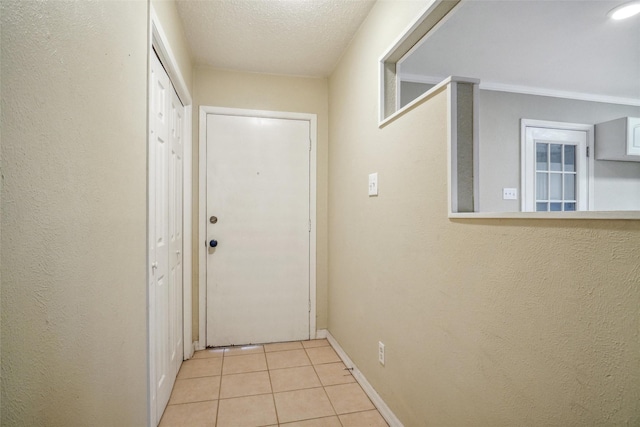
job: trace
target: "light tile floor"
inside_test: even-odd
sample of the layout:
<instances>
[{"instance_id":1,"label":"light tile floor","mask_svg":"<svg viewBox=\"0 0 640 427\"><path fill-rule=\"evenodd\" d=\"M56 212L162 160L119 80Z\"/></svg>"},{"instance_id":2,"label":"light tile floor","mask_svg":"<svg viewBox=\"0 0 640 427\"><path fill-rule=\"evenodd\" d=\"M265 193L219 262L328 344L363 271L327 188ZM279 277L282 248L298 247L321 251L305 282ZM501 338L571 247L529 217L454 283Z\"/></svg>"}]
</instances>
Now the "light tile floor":
<instances>
[{"instance_id":1,"label":"light tile floor","mask_svg":"<svg viewBox=\"0 0 640 427\"><path fill-rule=\"evenodd\" d=\"M306 427L387 427L386 423L326 339L306 341L270 344L255 346L209 349L197 352L192 359L183 363L175 383L169 403L161 420L160 427L248 427L271 426Z\"/></svg>"}]
</instances>

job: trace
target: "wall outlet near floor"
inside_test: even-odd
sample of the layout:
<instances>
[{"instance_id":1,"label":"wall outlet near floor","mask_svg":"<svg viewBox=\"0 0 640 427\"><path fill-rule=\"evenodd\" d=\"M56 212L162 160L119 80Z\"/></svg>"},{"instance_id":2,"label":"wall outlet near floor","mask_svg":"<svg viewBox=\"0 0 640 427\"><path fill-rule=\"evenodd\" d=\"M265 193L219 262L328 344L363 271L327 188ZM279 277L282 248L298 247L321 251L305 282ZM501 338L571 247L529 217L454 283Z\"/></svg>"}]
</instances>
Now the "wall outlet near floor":
<instances>
[{"instance_id":1,"label":"wall outlet near floor","mask_svg":"<svg viewBox=\"0 0 640 427\"><path fill-rule=\"evenodd\" d=\"M379 340L378 347L378 359L381 365L382 364L384 367L385 363L385 345L381 342Z\"/></svg>"}]
</instances>

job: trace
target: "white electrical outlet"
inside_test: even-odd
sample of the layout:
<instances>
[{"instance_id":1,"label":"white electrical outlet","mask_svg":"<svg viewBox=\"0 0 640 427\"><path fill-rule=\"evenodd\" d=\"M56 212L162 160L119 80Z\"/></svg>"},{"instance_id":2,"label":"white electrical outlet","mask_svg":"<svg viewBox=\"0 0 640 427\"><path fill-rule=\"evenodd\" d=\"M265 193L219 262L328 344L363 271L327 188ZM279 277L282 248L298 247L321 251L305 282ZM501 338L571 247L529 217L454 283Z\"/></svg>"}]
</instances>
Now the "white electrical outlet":
<instances>
[{"instance_id":1,"label":"white electrical outlet","mask_svg":"<svg viewBox=\"0 0 640 427\"><path fill-rule=\"evenodd\" d=\"M385 363L385 345L381 342L379 340L378 359L379 361L384 367Z\"/></svg>"},{"instance_id":2,"label":"white electrical outlet","mask_svg":"<svg viewBox=\"0 0 640 427\"><path fill-rule=\"evenodd\" d=\"M369 180L368 195L371 196L378 196L378 174L376 173L371 173L373 174L369 174Z\"/></svg>"},{"instance_id":3,"label":"white electrical outlet","mask_svg":"<svg viewBox=\"0 0 640 427\"><path fill-rule=\"evenodd\" d=\"M517 200L517 188L503 188L503 200Z\"/></svg>"}]
</instances>

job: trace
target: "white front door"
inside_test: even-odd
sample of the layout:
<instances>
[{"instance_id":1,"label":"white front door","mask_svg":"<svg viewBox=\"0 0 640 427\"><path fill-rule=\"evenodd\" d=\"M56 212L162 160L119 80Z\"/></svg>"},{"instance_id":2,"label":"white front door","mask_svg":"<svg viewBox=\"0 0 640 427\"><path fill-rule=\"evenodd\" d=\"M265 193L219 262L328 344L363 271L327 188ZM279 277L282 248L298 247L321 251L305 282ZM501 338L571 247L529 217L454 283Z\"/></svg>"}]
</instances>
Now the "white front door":
<instances>
[{"instance_id":1,"label":"white front door","mask_svg":"<svg viewBox=\"0 0 640 427\"><path fill-rule=\"evenodd\" d=\"M217 247L207 247L207 346L220 346L310 339L310 263L316 261L310 258L310 121L303 120L219 114L206 114L207 169L207 200L206 227L208 242L217 241Z\"/></svg>"},{"instance_id":2,"label":"white front door","mask_svg":"<svg viewBox=\"0 0 640 427\"><path fill-rule=\"evenodd\" d=\"M182 160L183 144L182 135L184 108L176 95L169 78L157 57L153 53L151 60L150 116L149 121L150 140L149 145L149 252L150 346L153 368L150 373L151 387L151 407L158 422L168 402L182 359L182 214L183 205L182 192Z\"/></svg>"}]
</instances>

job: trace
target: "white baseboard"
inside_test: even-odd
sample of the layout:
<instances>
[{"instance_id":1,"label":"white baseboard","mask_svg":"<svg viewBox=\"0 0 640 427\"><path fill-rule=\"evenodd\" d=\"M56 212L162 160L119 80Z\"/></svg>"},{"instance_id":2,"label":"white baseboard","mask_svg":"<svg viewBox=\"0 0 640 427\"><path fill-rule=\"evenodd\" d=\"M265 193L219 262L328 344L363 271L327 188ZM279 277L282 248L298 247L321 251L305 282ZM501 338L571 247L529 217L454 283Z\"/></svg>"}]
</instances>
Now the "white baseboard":
<instances>
[{"instance_id":1,"label":"white baseboard","mask_svg":"<svg viewBox=\"0 0 640 427\"><path fill-rule=\"evenodd\" d=\"M324 331L329 342L343 362L348 368L352 368L352 374L379 412L389 425L391 427L403 427L403 425L359 370L345 352L329 331L325 330L317 331L317 336L322 331Z\"/></svg>"},{"instance_id":2,"label":"white baseboard","mask_svg":"<svg viewBox=\"0 0 640 427\"><path fill-rule=\"evenodd\" d=\"M319 329L321 330L317 330L316 333L315 339L326 339L328 334L328 330L326 329Z\"/></svg>"},{"instance_id":3,"label":"white baseboard","mask_svg":"<svg viewBox=\"0 0 640 427\"><path fill-rule=\"evenodd\" d=\"M205 350L206 348L206 344L205 346L203 341L201 345L201 341L194 341L194 349L197 351L201 350Z\"/></svg>"},{"instance_id":4,"label":"white baseboard","mask_svg":"<svg viewBox=\"0 0 640 427\"><path fill-rule=\"evenodd\" d=\"M183 356L183 360L188 360L192 358L195 352L200 350L204 350L204 348L200 348L199 345L199 341L193 341L191 344L189 353L185 353Z\"/></svg>"}]
</instances>

